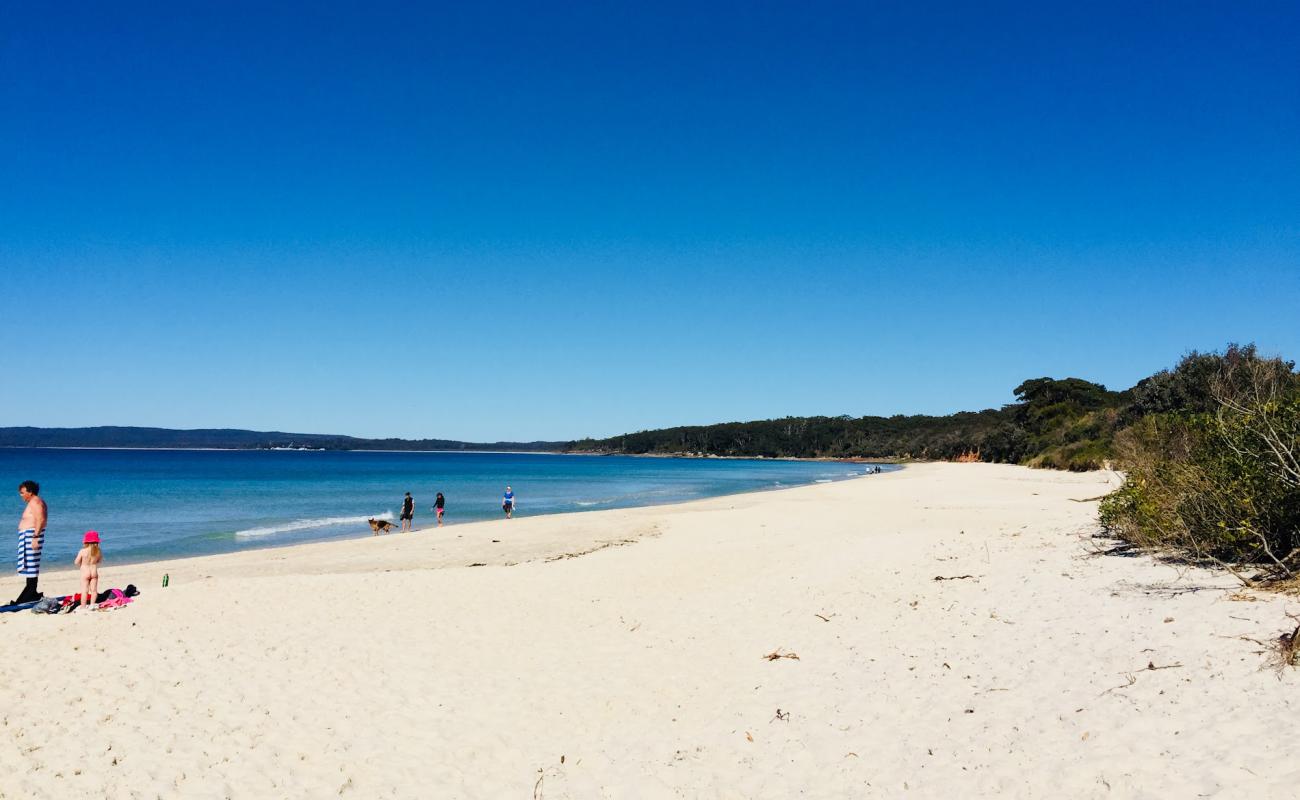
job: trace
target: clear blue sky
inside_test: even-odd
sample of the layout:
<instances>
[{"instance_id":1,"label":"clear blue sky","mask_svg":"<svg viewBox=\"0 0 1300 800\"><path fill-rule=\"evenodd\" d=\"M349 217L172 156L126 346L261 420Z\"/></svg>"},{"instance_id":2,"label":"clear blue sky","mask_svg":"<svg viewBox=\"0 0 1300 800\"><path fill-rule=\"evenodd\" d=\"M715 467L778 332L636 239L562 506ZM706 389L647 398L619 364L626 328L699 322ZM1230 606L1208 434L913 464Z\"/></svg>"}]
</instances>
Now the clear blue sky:
<instances>
[{"instance_id":1,"label":"clear blue sky","mask_svg":"<svg viewBox=\"0 0 1300 800\"><path fill-rule=\"evenodd\" d=\"M0 264L5 281L0 343L0 425L222 427L481 440L602 436L644 428L790 415L931 413L999 406L1023 378L1078 376L1122 389L1189 351L1254 340L1266 352L1300 356L1300 7L1293 3L1151 4L709 4L446 4L142 4L126 3L11 3L0 31Z\"/></svg>"}]
</instances>

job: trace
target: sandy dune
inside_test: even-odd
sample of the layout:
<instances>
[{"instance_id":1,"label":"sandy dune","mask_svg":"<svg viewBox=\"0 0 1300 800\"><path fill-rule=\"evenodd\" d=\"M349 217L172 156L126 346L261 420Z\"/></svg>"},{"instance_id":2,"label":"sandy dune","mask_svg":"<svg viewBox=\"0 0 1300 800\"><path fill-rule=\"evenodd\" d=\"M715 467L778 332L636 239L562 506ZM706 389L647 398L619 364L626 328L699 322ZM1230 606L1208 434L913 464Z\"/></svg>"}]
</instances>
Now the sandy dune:
<instances>
[{"instance_id":1,"label":"sandy dune","mask_svg":"<svg viewBox=\"0 0 1300 800\"><path fill-rule=\"evenodd\" d=\"M768 798L809 797L1294 797L1300 778L1287 744L1296 732L1298 675L1264 669L1258 646L1237 637L1276 637L1299 604L1273 595L1240 602L1230 579L1135 558L1089 556L1096 502L1116 478L977 464L911 466L898 474L672 506L500 521L244 554L113 568L110 543L104 585L138 584L145 594L125 611L70 616L0 615L0 798L110 797ZM71 592L76 578L67 572L43 577L45 592ZM16 593L17 577L7 577L0 592Z\"/></svg>"}]
</instances>

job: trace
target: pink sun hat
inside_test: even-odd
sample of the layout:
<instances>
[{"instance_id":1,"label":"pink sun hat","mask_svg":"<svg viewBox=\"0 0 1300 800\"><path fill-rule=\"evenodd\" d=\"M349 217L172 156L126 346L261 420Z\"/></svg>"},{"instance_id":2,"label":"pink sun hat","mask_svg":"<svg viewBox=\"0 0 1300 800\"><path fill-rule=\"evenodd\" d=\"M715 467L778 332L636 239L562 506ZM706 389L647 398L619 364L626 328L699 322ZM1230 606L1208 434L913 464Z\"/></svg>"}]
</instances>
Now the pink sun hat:
<instances>
[{"instance_id":1,"label":"pink sun hat","mask_svg":"<svg viewBox=\"0 0 1300 800\"><path fill-rule=\"evenodd\" d=\"M86 532L83 538L83 544L95 543L96 544L100 543L100 538L98 532L92 530Z\"/></svg>"}]
</instances>

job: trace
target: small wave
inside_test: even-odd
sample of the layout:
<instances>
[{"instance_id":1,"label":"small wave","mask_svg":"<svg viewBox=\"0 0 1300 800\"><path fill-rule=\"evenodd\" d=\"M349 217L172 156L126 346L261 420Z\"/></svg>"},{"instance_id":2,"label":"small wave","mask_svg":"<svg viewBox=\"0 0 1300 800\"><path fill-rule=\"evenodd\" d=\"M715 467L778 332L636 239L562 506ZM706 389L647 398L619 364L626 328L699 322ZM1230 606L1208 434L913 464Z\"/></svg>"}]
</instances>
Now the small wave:
<instances>
[{"instance_id":1,"label":"small wave","mask_svg":"<svg viewBox=\"0 0 1300 800\"><path fill-rule=\"evenodd\" d=\"M366 523L372 517L364 516L336 517L298 520L278 525L235 531L235 537L254 537L335 525L358 524ZM387 511L373 516L374 519L390 521L395 517L391 511Z\"/></svg>"},{"instance_id":2,"label":"small wave","mask_svg":"<svg viewBox=\"0 0 1300 800\"><path fill-rule=\"evenodd\" d=\"M833 482L832 480L828 479L818 479L814 482L819 483L829 483Z\"/></svg>"},{"instance_id":3,"label":"small wave","mask_svg":"<svg viewBox=\"0 0 1300 800\"><path fill-rule=\"evenodd\" d=\"M575 501L575 505L582 507L588 507L598 505L607 501Z\"/></svg>"}]
</instances>

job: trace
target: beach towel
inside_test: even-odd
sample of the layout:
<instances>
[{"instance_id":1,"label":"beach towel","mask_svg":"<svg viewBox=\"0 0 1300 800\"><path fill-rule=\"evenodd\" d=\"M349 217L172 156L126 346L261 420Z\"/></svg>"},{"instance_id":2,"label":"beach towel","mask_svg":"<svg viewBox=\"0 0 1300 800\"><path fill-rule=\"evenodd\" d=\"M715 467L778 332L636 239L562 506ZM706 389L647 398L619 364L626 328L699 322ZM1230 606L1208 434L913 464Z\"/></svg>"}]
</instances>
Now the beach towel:
<instances>
[{"instance_id":1,"label":"beach towel","mask_svg":"<svg viewBox=\"0 0 1300 800\"><path fill-rule=\"evenodd\" d=\"M115 596L113 592L118 592L127 598L131 598L140 594L139 590L132 584L128 584L125 589L121 590L113 589L108 589L96 594L95 603L101 603Z\"/></svg>"},{"instance_id":2,"label":"beach towel","mask_svg":"<svg viewBox=\"0 0 1300 800\"><path fill-rule=\"evenodd\" d=\"M126 596L119 588L111 590L113 596L106 600L98 603L99 610L113 610L123 607L132 602L131 598Z\"/></svg>"}]
</instances>

